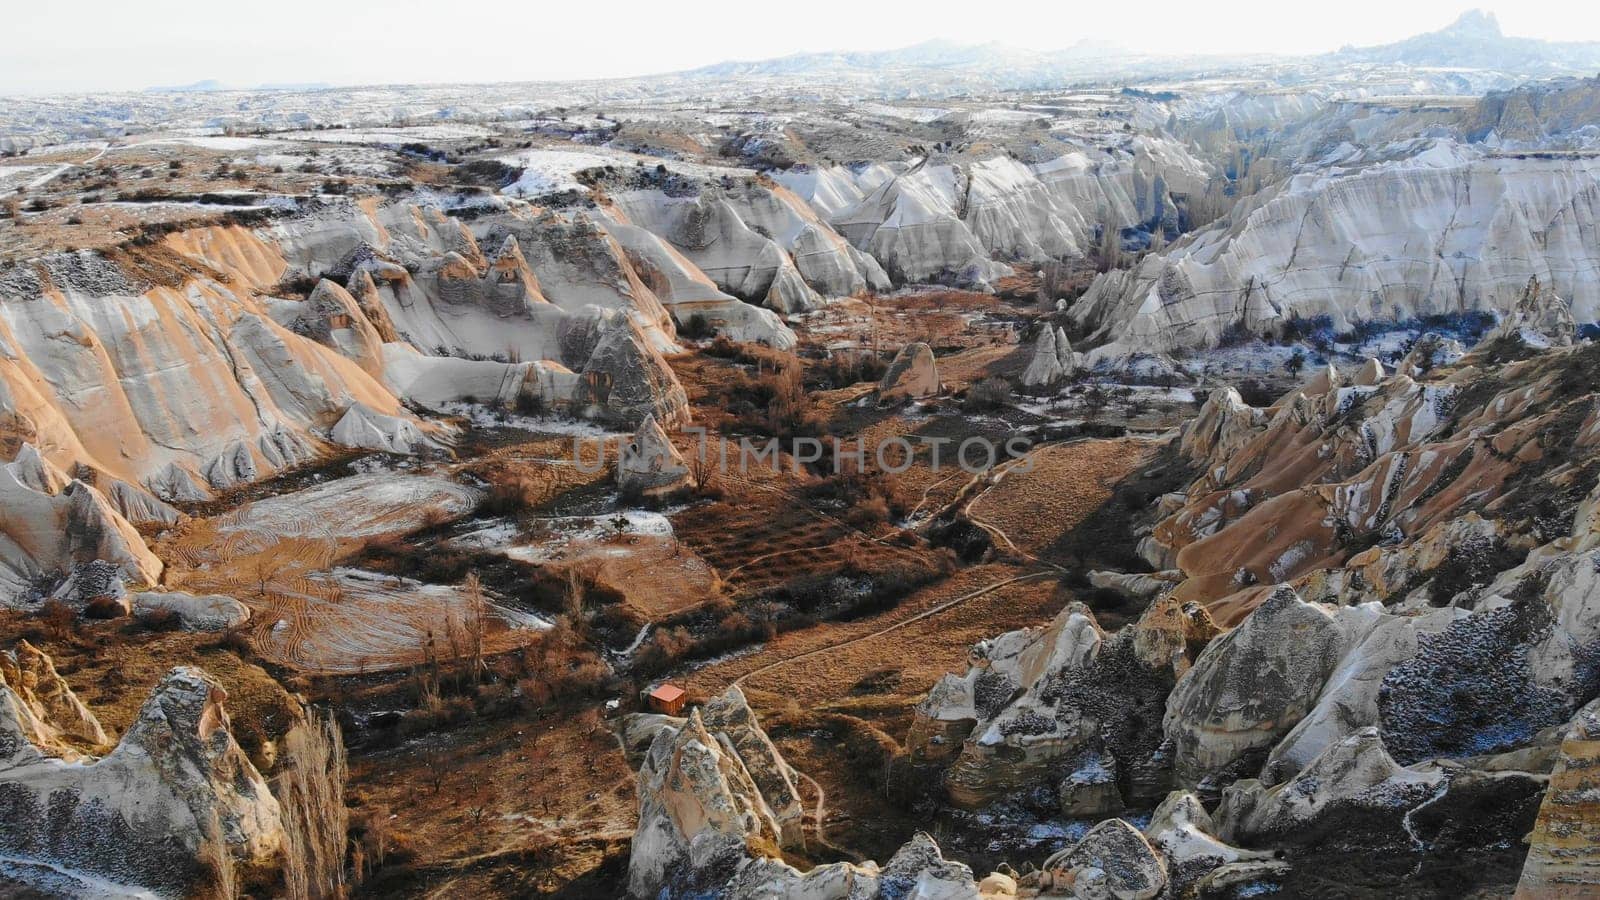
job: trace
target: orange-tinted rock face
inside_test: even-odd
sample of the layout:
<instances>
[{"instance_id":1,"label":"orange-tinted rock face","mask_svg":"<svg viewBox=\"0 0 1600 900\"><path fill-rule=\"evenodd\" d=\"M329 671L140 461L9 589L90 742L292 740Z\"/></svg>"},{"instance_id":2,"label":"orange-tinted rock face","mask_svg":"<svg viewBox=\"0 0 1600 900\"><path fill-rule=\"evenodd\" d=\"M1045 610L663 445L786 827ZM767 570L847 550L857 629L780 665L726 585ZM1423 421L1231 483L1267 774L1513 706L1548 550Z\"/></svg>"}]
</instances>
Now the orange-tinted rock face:
<instances>
[{"instance_id":1,"label":"orange-tinted rock face","mask_svg":"<svg viewBox=\"0 0 1600 900\"><path fill-rule=\"evenodd\" d=\"M1483 368L1476 352L1457 366L1432 370L1424 382L1394 374L1370 383L1331 388L1324 373L1268 410L1249 410L1229 392L1213 396L1182 436L1180 449L1201 471L1179 507L1156 524L1144 552L1151 560L1174 564L1186 577L1176 590L1180 598L1208 603L1221 624L1235 624L1261 597L1257 585L1292 582L1317 596L1324 572L1354 565L1361 577L1342 580L1342 598L1397 600L1414 574L1437 568L1449 553L1451 534L1438 529L1468 513L1516 521L1487 538L1497 554L1508 544L1518 553L1563 534L1573 502L1594 481L1584 457L1595 448L1594 400L1583 380L1595 350L1550 350L1523 362ZM1436 544L1426 552L1401 554L1422 569L1395 570L1395 554L1431 533ZM1535 507L1551 509L1552 493L1564 495L1559 516L1530 514Z\"/></svg>"}]
</instances>

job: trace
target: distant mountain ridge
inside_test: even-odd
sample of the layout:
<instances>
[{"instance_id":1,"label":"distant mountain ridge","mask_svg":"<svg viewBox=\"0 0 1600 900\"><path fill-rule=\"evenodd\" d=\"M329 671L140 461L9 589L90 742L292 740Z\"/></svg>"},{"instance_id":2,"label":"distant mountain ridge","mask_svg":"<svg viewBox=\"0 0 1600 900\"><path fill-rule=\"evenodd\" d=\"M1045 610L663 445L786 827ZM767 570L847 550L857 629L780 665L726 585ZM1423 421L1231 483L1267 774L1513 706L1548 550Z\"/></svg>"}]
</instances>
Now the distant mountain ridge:
<instances>
[{"instance_id":1,"label":"distant mountain ridge","mask_svg":"<svg viewBox=\"0 0 1600 900\"><path fill-rule=\"evenodd\" d=\"M181 85L163 86L154 86L143 89L145 93L210 93L234 91L309 91L330 89L333 85L323 82L300 82L267 83L251 86L242 86L230 85L215 79L206 79Z\"/></svg>"},{"instance_id":2,"label":"distant mountain ridge","mask_svg":"<svg viewBox=\"0 0 1600 900\"><path fill-rule=\"evenodd\" d=\"M673 74L684 78L781 77L816 76L831 73L878 77L920 70L945 74L985 75L1013 86L1088 75L1107 68L1122 70L1135 63L1173 62L1184 58L1197 63L1236 65L1269 57L1263 53L1250 57L1233 54L1152 54L1090 39L1060 50L1038 51L999 43L968 44L947 40L932 40L894 50L802 53L772 59L722 62ZM1493 12L1470 10L1443 29L1383 45L1345 48L1308 59L1337 63L1367 62L1429 67L1488 69L1530 75L1600 71L1600 42L1556 42L1504 35Z\"/></svg>"},{"instance_id":3,"label":"distant mountain ridge","mask_svg":"<svg viewBox=\"0 0 1600 900\"><path fill-rule=\"evenodd\" d=\"M1346 47L1332 55L1344 61L1384 63L1424 66L1496 69L1534 74L1568 71L1592 72L1600 67L1600 42L1553 42L1530 38L1506 36L1493 13L1480 9L1466 12L1446 28L1389 44L1358 48Z\"/></svg>"}]
</instances>

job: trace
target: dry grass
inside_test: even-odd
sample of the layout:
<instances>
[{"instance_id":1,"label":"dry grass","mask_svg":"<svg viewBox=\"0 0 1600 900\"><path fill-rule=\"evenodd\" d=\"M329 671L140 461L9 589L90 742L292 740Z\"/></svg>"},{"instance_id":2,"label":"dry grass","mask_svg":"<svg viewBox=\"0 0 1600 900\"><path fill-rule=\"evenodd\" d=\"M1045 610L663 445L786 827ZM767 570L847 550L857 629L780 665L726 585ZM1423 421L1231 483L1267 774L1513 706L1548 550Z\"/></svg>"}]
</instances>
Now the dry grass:
<instances>
[{"instance_id":1,"label":"dry grass","mask_svg":"<svg viewBox=\"0 0 1600 900\"><path fill-rule=\"evenodd\" d=\"M379 872L369 886L376 896L417 896L453 884L444 896L468 896L453 892L473 883L475 866L494 865L495 858L541 850L535 867L522 860L523 877L564 883L582 877L605 857L583 850L590 841L625 841L631 836L635 817L634 779L612 737L593 714L554 710L537 720L475 720L448 734L418 739L396 748L365 754L352 761L349 796L356 810L383 809L397 815L391 829L416 855L403 871Z\"/></svg>"},{"instance_id":2,"label":"dry grass","mask_svg":"<svg viewBox=\"0 0 1600 900\"><path fill-rule=\"evenodd\" d=\"M216 635L181 632L145 632L128 630L124 622L81 623L66 640L36 635L35 622L26 614L0 610L0 634L25 635L55 661L57 668L81 700L94 712L110 735L119 735L129 728L152 690L173 666L194 665L215 677L228 693L227 705L239 743L255 756L265 741L277 741L297 720L299 706L268 672L223 646Z\"/></svg>"},{"instance_id":3,"label":"dry grass","mask_svg":"<svg viewBox=\"0 0 1600 900\"><path fill-rule=\"evenodd\" d=\"M927 825L885 799L878 762L862 746L869 741L899 743L906 736L914 705L942 674L963 671L970 645L1000 632L1046 622L1065 602L1050 579L1020 582L968 600L934 615L877 636L871 636L958 597L1026 572L1009 565L985 565L961 571L947 580L912 593L891 610L853 621L830 623L777 636L755 653L713 665L687 676L685 685L697 696L711 696L723 690L729 682L776 662L778 666L751 676L741 685L791 764L819 781L828 797L826 832L831 842L865 855L885 858L915 831ZM822 652L788 664L781 662L814 650Z\"/></svg>"},{"instance_id":4,"label":"dry grass","mask_svg":"<svg viewBox=\"0 0 1600 900\"><path fill-rule=\"evenodd\" d=\"M1022 471L1021 465L1008 471L998 483L986 491L970 506L970 516L1001 531L1017 549L1025 553L1063 563L1072 561L1061 554L1061 538L1079 528L1096 510L1113 501L1114 487L1137 469L1145 457L1149 442L1133 439L1083 441L1040 448L1030 455L1031 471Z\"/></svg>"}]
</instances>

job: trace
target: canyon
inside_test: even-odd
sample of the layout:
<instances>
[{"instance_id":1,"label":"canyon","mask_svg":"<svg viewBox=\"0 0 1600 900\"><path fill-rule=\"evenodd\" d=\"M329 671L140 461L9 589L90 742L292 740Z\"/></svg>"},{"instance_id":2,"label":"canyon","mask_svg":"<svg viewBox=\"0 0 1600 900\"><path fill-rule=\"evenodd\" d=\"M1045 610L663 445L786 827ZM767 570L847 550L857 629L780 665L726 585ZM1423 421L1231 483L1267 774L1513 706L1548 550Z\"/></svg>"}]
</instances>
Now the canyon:
<instances>
[{"instance_id":1,"label":"canyon","mask_svg":"<svg viewBox=\"0 0 1600 900\"><path fill-rule=\"evenodd\" d=\"M1598 890L1590 777L1600 713L1600 381L1600 56L1594 45L1511 38L1477 12L1432 35L1309 57L1114 54L1087 44L1054 54L934 43L897 51L807 55L596 83L193 91L0 100L0 705L0 893L31 897L162 897L1117 898L1589 896Z\"/></svg>"}]
</instances>

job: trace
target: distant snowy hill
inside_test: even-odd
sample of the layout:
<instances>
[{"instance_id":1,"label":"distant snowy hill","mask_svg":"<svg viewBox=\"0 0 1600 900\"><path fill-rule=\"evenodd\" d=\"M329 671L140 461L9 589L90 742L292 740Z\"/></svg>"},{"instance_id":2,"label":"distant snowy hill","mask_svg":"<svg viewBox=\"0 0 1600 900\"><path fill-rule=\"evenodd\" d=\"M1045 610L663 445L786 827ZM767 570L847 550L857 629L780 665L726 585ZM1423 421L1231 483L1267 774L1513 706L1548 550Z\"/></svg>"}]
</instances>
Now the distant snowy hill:
<instances>
[{"instance_id":1,"label":"distant snowy hill","mask_svg":"<svg viewBox=\"0 0 1600 900\"><path fill-rule=\"evenodd\" d=\"M1333 55L1343 61L1400 64L1416 66L1494 69L1530 74L1542 74L1562 71L1591 73L1600 68L1600 42L1554 42L1504 35L1494 14L1473 9L1446 28L1385 45L1361 48L1346 48Z\"/></svg>"}]
</instances>

